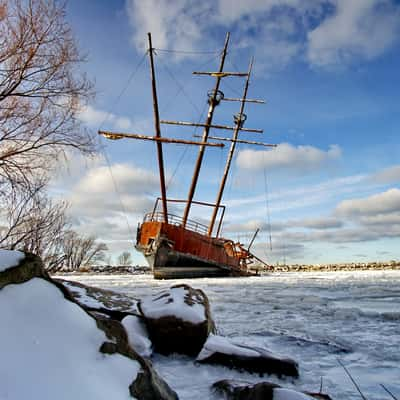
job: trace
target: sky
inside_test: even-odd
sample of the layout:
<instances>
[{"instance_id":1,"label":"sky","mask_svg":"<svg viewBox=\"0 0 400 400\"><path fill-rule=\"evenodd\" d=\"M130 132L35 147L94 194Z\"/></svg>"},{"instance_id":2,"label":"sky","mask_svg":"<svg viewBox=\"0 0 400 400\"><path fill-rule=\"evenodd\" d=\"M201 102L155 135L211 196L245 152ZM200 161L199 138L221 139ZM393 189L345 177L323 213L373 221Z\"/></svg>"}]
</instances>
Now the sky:
<instances>
[{"instance_id":1,"label":"sky","mask_svg":"<svg viewBox=\"0 0 400 400\"><path fill-rule=\"evenodd\" d=\"M221 0L120 1L70 0L67 4L67 17L80 49L88 60L80 67L94 83L96 96L89 104L83 105L79 117L87 129L154 135L153 114L147 50L147 32L151 32L154 46L160 117L164 119L200 122L205 120L207 93L214 85L213 78L193 76L192 71L216 71L226 35L230 31L230 42L225 66L227 71L247 71L251 56L256 59L247 97L266 100L266 104L247 104L245 127L263 129L265 134L241 133L240 138L277 144L276 149L239 144L223 198L226 208L222 235L247 244L257 228L261 229L253 250L269 263L314 263L383 261L400 258L400 138L400 100L399 83L400 57L400 2L392 0L251 0L244 2ZM127 139L112 141L100 138L101 150L96 158L89 160L72 155L68 164L54 180L53 194L69 201L74 227L82 233L94 234L108 244L113 258L123 251L131 252L135 263L144 264L144 259L134 249L137 224L152 207L160 192L155 143ZM186 199L198 149L194 146L163 145L169 198ZM229 146L207 149L195 196L196 200L214 202ZM214 123L233 125L233 115L239 111L239 104L224 102L215 111ZM199 129L162 125L162 136L192 139L203 132ZM240 97L244 86L243 78L223 78L221 89L227 97ZM210 216L210 211L194 207L189 218L205 223ZM216 136L230 136L230 131L211 131ZM179 214L181 210L171 205L170 212Z\"/></svg>"}]
</instances>

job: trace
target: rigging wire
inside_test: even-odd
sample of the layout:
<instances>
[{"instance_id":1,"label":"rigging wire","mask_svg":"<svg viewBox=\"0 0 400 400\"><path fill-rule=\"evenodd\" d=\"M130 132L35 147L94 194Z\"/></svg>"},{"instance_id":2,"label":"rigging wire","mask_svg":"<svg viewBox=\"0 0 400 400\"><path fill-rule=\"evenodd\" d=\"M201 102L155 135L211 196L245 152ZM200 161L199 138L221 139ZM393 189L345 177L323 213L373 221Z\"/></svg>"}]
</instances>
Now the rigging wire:
<instances>
[{"instance_id":1,"label":"rigging wire","mask_svg":"<svg viewBox=\"0 0 400 400\"><path fill-rule=\"evenodd\" d=\"M272 231L270 217L269 197L268 183L267 178L266 170L265 166L263 170L264 176L265 198L266 204L267 221L268 227L269 243L270 251L272 251Z\"/></svg>"},{"instance_id":2,"label":"rigging wire","mask_svg":"<svg viewBox=\"0 0 400 400\"><path fill-rule=\"evenodd\" d=\"M141 58L135 68L131 73L127 81L116 98L111 108L111 112L114 112L115 109L120 100L130 84L134 77L137 73L142 65L148 52L149 51L146 51ZM101 129L103 125L109 117L107 114L98 128Z\"/></svg>"},{"instance_id":3,"label":"rigging wire","mask_svg":"<svg viewBox=\"0 0 400 400\"><path fill-rule=\"evenodd\" d=\"M270 216L269 194L269 189L267 176L265 164L265 151L263 151L262 155L264 168L263 166L264 185L265 193L266 216L268 228L269 244L270 250L272 253L272 230Z\"/></svg>"},{"instance_id":4,"label":"rigging wire","mask_svg":"<svg viewBox=\"0 0 400 400\"><path fill-rule=\"evenodd\" d=\"M220 54L221 52L220 50L208 51L193 51L181 50L165 49L155 48L154 50L161 52L169 53L186 54L200 54L198 55L205 54Z\"/></svg>"},{"instance_id":5,"label":"rigging wire","mask_svg":"<svg viewBox=\"0 0 400 400\"><path fill-rule=\"evenodd\" d=\"M106 146L102 145L100 138L100 148L103 155L106 161L107 165L119 203L129 232L133 238L133 231L129 223L126 209L122 201L122 197L117 185L115 177L112 171L111 163L106 150ZM112 113L113 112L123 95L142 65L147 54L147 51L146 51L130 75L127 81L116 98L111 108ZM101 130L104 124L109 117L109 114L104 117L104 118L100 125L98 130Z\"/></svg>"},{"instance_id":6,"label":"rigging wire","mask_svg":"<svg viewBox=\"0 0 400 400\"><path fill-rule=\"evenodd\" d=\"M180 158L175 168L173 173L170 178L166 186L166 189L169 189L168 188L172 182L184 158L190 146L185 146ZM206 102L204 106L198 121L200 123L204 116L207 104ZM195 127L193 134L193 136L195 135L199 127Z\"/></svg>"},{"instance_id":7,"label":"rigging wire","mask_svg":"<svg viewBox=\"0 0 400 400\"><path fill-rule=\"evenodd\" d=\"M201 113L201 112L197 106L193 101L186 91L183 85L178 81L170 70L164 62L160 59L164 68L170 77L180 89L180 92L177 93L179 93L182 92L183 94L196 111L196 112Z\"/></svg>"},{"instance_id":8,"label":"rigging wire","mask_svg":"<svg viewBox=\"0 0 400 400\"><path fill-rule=\"evenodd\" d=\"M207 102L205 102L202 110L199 109L197 105L193 102L191 98L185 89L184 85L177 80L174 75L164 62L163 63L162 57L158 59L161 61L162 65L168 74L177 86L178 90L168 103L163 107L162 111L165 111L171 104L175 102L176 97L182 92L196 111L200 116L197 122L199 123L203 120L207 105ZM181 155L167 184L165 189L168 189L177 173L179 168L189 149L189 146L185 146L184 150ZM217 52L209 52L215 55L204 62L197 66L197 68L202 68L203 66L208 64L219 56L219 54L214 54ZM195 127L193 132L193 136L195 136L199 128L200 127ZM162 50L160 49L154 49L157 50Z\"/></svg>"},{"instance_id":9,"label":"rigging wire","mask_svg":"<svg viewBox=\"0 0 400 400\"><path fill-rule=\"evenodd\" d=\"M178 81L174 75L167 66L162 60L162 57L158 59L161 61L162 65L168 74L177 86L178 90L175 94L175 95L171 97L169 102L164 106L163 107L161 111L163 112L170 107L170 105L176 101L176 97L182 92L183 92L185 96L196 111L199 115L201 112L197 106L192 100L185 90L184 85ZM218 57L218 54L217 54L207 60L195 68L201 68L205 65L209 64L212 61Z\"/></svg>"}]
</instances>

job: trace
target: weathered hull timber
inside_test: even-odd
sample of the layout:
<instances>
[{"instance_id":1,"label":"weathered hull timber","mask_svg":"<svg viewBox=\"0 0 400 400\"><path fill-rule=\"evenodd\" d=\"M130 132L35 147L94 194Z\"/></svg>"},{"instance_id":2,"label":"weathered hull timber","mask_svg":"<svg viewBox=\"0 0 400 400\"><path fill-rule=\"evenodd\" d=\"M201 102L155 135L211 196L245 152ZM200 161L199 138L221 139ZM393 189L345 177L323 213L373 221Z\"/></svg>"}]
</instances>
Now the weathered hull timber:
<instances>
[{"instance_id":1,"label":"weathered hull timber","mask_svg":"<svg viewBox=\"0 0 400 400\"><path fill-rule=\"evenodd\" d=\"M136 249L143 253L152 270L155 279L175 279L209 277L246 276L255 275L249 272L244 262L246 256L241 253L235 252L235 244L230 240L212 238L200 233L179 226L158 221L145 221L138 230Z\"/></svg>"}]
</instances>

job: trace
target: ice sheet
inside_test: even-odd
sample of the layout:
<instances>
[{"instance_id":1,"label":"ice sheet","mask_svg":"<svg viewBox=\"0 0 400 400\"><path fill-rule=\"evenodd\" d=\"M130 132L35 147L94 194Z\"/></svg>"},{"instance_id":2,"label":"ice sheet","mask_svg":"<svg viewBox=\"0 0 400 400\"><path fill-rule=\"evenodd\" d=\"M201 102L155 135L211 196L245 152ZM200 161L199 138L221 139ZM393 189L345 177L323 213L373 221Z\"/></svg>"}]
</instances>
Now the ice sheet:
<instances>
[{"instance_id":1,"label":"ice sheet","mask_svg":"<svg viewBox=\"0 0 400 400\"><path fill-rule=\"evenodd\" d=\"M360 396L338 361L343 362L360 386L366 398L373 399L390 400L390 396L381 388L380 383L388 387L400 399L400 353L399 349L400 329L398 314L400 310L400 271L350 271L346 272L307 273L284 273L252 278L216 278L187 280L183 282L198 288L203 289L209 298L213 316L220 334L231 338L238 342L270 349L273 353L288 354L300 363L300 378L296 380L280 380L272 375L263 378L297 390L318 392L322 376L323 392L328 392L335 399L359 400ZM192 359L178 356L166 357L155 355L154 364L183 400L217 399L210 391L210 385L220 379L241 379L252 382L261 381L260 377L215 366L195 365ZM133 294L137 298L155 293L183 281L154 281L150 275L133 275L102 277L82 275L73 278L88 284Z\"/></svg>"}]
</instances>

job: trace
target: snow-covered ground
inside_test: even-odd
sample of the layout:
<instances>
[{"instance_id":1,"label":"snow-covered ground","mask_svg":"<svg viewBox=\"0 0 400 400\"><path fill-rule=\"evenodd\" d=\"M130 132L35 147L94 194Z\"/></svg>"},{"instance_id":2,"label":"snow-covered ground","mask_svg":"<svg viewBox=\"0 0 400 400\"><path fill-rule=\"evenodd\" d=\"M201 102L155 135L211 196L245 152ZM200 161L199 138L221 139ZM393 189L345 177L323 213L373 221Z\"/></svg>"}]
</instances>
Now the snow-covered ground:
<instances>
[{"instance_id":1,"label":"snow-covered ground","mask_svg":"<svg viewBox=\"0 0 400 400\"><path fill-rule=\"evenodd\" d=\"M203 289L209 298L214 318L220 334L233 338L238 342L266 347L277 353L296 359L300 366L300 379L280 380L272 376L262 378L287 386L305 390L319 391L322 376L323 391L329 393L334 400L361 399L339 361L345 365L359 385L366 398L383 400L391 398L379 384L385 385L396 397L400 399L400 271L366 271L360 272L294 273L274 274L263 277L185 280L190 286ZM157 355L153 358L155 367L179 395L180 399L214 399L208 388L218 379L233 378L256 382L263 379L257 376L229 370L223 367L195 365L190 358L176 355L168 357ZM115 276L76 275L65 277L86 284L125 293L139 299L183 281L156 281L149 275L119 275Z\"/></svg>"},{"instance_id":2,"label":"snow-covered ground","mask_svg":"<svg viewBox=\"0 0 400 400\"><path fill-rule=\"evenodd\" d=\"M135 380L140 367L138 362L118 354L109 355L100 353L99 348L103 342L108 340L104 332L97 328L95 320L87 315L79 306L66 300L60 290L50 283L42 279L34 278L25 283L16 285L10 284L0 290L0 400L40 399L45 400L56 399L61 400L80 399L84 400L133 399L129 395L129 385Z\"/></svg>"}]
</instances>

